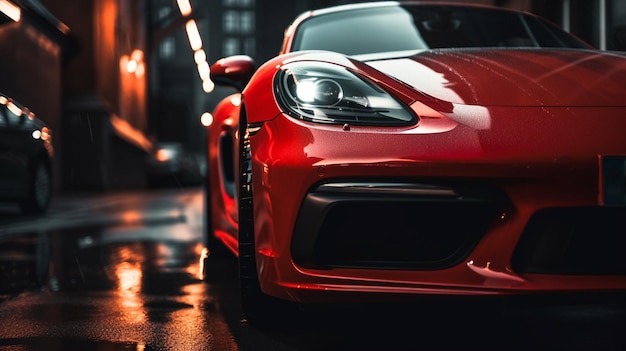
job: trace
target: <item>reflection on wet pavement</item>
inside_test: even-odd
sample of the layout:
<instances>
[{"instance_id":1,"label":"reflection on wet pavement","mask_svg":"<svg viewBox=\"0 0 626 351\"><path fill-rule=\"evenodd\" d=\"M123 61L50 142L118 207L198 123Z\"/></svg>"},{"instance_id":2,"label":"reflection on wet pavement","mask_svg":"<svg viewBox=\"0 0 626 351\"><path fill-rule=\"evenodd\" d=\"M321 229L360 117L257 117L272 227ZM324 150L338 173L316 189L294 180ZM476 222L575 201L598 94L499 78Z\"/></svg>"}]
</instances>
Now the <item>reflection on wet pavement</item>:
<instances>
[{"instance_id":1,"label":"reflection on wet pavement","mask_svg":"<svg viewBox=\"0 0 626 351\"><path fill-rule=\"evenodd\" d=\"M18 237L0 244L0 302L7 297L21 292L28 289L37 289L41 284L46 273L47 259L45 256L48 252L41 247L47 247L47 236L40 237L36 234L31 235Z\"/></svg>"},{"instance_id":2,"label":"reflection on wet pavement","mask_svg":"<svg viewBox=\"0 0 626 351\"><path fill-rule=\"evenodd\" d=\"M142 351L150 351L157 350L152 347L141 343L131 342L94 341L90 340L66 338L61 339L52 337L38 337L34 338L0 339L0 347L5 346L11 346L20 345L18 349L23 351L54 350L87 350L110 351L127 351L131 350Z\"/></svg>"},{"instance_id":3,"label":"reflection on wet pavement","mask_svg":"<svg viewBox=\"0 0 626 351\"><path fill-rule=\"evenodd\" d=\"M89 226L75 226L76 221L69 221L70 226L29 233L13 232L10 225L0 238L0 349L21 350L199 350L207 349L236 350L237 346L200 272L204 249L202 242L202 191L181 196L184 206L156 198L150 199L148 206L134 202L132 197L122 204L117 200L104 211L101 206L81 211L95 213ZM32 225L25 222L17 225L22 228ZM103 226L103 218L109 219Z\"/></svg>"},{"instance_id":4,"label":"reflection on wet pavement","mask_svg":"<svg viewBox=\"0 0 626 351\"><path fill-rule=\"evenodd\" d=\"M15 207L0 203L0 237L21 234L33 233L42 231L49 232L54 230L95 226L103 227L116 226L148 225L152 226L193 221L202 218L201 214L203 207L195 203L202 200L202 190L196 189L187 190L168 189L154 192L140 191L113 193L105 193L93 195L87 194L68 196L58 196L53 199L49 210L45 215L31 216L21 216Z\"/></svg>"}]
</instances>

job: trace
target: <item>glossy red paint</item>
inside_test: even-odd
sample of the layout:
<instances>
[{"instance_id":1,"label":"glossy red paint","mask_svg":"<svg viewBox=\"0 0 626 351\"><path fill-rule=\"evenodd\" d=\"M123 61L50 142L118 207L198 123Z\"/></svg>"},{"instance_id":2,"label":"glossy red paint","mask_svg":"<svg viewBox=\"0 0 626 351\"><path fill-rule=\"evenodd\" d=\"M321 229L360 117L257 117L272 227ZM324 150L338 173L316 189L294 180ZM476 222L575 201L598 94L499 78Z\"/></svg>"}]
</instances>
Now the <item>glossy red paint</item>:
<instances>
[{"instance_id":1,"label":"glossy red paint","mask_svg":"<svg viewBox=\"0 0 626 351\"><path fill-rule=\"evenodd\" d=\"M248 56L242 55L217 60L211 67L211 72L216 84L231 85L239 89L242 89L253 74L255 68L254 63Z\"/></svg>"},{"instance_id":2,"label":"glossy red paint","mask_svg":"<svg viewBox=\"0 0 626 351\"><path fill-rule=\"evenodd\" d=\"M511 255L531 215L539 209L548 207L593 206L598 205L598 154L624 154L626 142L619 138L621 127L597 126L596 136L589 135L586 119L598 109L583 108L573 111L563 108L493 108L487 116L494 120L490 128L482 131L459 123L453 128L429 128L427 119L415 127L395 130L352 127L350 131L345 131L339 126L320 126L281 116L265 125L251 141L254 151L253 174L263 175L254 178L255 198L255 214L258 249L274 252L274 257L258 255L259 266L264 268L259 277L263 288L271 295L293 300L299 293L298 285L318 286L316 290L333 290L333 286L343 286L338 290L378 291L387 283L387 291L394 291L391 287L399 285L397 292L431 292L441 289L443 294L453 286L461 289L458 293L488 293L537 290L595 289L602 285L609 288L625 288L625 276L593 277L588 285L584 277L552 276L538 284L528 277L516 274L510 266ZM500 218L485 234L474 250L461 264L444 270L424 271L345 269L317 270L298 267L291 261L290 246L296 218L305 194L315 184L326 179L376 179L390 177L411 178L416 179L441 177L490 180L506 191L514 206L503 211ZM525 119L526 123L497 124L500 115L508 120ZM606 108L605 114L626 113L625 108ZM555 121L547 128L536 128L546 117ZM563 138L555 139L554 129L563 132ZM597 146L592 149L587 146L592 142ZM276 138L277 134L290 138Z\"/></svg>"},{"instance_id":3,"label":"glossy red paint","mask_svg":"<svg viewBox=\"0 0 626 351\"><path fill-rule=\"evenodd\" d=\"M605 205L602 159L606 156L626 157L626 106L622 98L626 95L626 55L585 49L484 49L426 50L413 55L362 60L329 52L289 52L299 24L314 15L315 11L298 18L286 33L282 54L259 67L243 91L241 103L233 103L232 96L224 100L214 112L215 121L210 130L210 169L221 176L211 178L214 235L224 240L234 253L238 254L237 193L228 190L223 179L225 157L238 175L239 136L237 132L240 109L244 105L248 125L256 127L250 138L254 208L254 234L258 282L263 293L286 300L323 302L352 300L359 298L383 300L426 294L484 295L559 291L626 290L626 275L619 273L600 274L585 267L596 267L583 256L570 259L571 272L552 270L548 259L538 252L549 238L562 236L560 229L551 229L553 218L576 222L578 214L624 210L624 205ZM507 198L472 245L451 264L423 268L402 266L392 267L318 263L293 242L319 239L306 237L307 206L323 195L319 185L370 184L374 191L396 182L443 185L443 189L455 193L459 201L472 197L474 192L464 193L458 184L488 185ZM376 84L412 110L420 119L415 125L385 126L326 124L300 120L287 114L276 100L275 76L283 66L297 62L323 62L342 67ZM437 224L456 221L455 212L442 212ZM591 223L588 231L605 227L603 223ZM381 243L392 233L380 232ZM558 252L556 243L544 245ZM478 196L498 197L488 191ZM533 228L540 234L527 234L523 234ZM522 257L532 251L533 258Z\"/></svg>"},{"instance_id":4,"label":"glossy red paint","mask_svg":"<svg viewBox=\"0 0 626 351\"><path fill-rule=\"evenodd\" d=\"M507 51L499 50L477 49L453 53L447 52L431 52L408 59L388 60L372 63L374 67L412 86L417 90L446 101L458 104L490 106L560 106L569 107L588 106L619 106L626 95L626 84L620 83L626 80L626 64L623 53L594 52L563 50L549 50L524 49ZM407 75L406 71L413 71L413 75Z\"/></svg>"},{"instance_id":5,"label":"glossy red paint","mask_svg":"<svg viewBox=\"0 0 626 351\"><path fill-rule=\"evenodd\" d=\"M219 103L213 113L214 119L208 130L208 138L210 146L208 150L208 166L212 173L209 179L210 198L212 211L209 216L215 236L223 242L233 253L237 254L237 212L237 203L234 197L234 184L236 157L239 143L235 140L238 127L239 110L241 105L241 95L237 93L227 97Z\"/></svg>"}]
</instances>

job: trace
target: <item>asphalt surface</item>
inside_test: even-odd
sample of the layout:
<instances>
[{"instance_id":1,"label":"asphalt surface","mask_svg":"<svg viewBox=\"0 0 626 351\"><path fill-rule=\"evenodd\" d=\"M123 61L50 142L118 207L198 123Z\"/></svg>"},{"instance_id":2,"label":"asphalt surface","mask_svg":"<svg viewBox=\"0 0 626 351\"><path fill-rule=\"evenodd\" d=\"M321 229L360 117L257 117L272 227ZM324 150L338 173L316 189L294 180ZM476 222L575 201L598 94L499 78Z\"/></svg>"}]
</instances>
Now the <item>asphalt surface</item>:
<instances>
[{"instance_id":1,"label":"asphalt surface","mask_svg":"<svg viewBox=\"0 0 626 351\"><path fill-rule=\"evenodd\" d=\"M0 208L0 350L279 350L626 350L626 299L623 292L600 294L577 294L504 298L421 298L415 301L382 304L302 305L293 310L280 311L263 322L252 323L242 319L238 293L237 262L234 257L222 254L205 259L204 240L203 190L191 188L81 195L57 197L49 213L38 217L22 217L9 206Z\"/></svg>"}]
</instances>

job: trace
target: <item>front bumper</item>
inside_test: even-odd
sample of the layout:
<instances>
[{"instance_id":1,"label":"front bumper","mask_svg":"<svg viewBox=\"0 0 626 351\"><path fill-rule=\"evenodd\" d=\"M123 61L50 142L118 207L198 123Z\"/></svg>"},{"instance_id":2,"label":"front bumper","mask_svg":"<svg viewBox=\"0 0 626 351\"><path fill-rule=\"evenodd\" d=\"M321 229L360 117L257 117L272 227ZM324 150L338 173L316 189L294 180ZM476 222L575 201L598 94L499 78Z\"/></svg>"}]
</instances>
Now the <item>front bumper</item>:
<instances>
[{"instance_id":1,"label":"front bumper","mask_svg":"<svg viewBox=\"0 0 626 351\"><path fill-rule=\"evenodd\" d=\"M297 301L322 301L353 300L355 296L386 300L396 295L411 296L417 294L456 294L471 295L525 293L543 291L626 290L626 265L617 252L626 244L625 206L600 206L598 155L593 153L562 156L558 148L530 148L528 152L503 149L503 145L486 145L479 131L461 125L439 134L422 125L422 130L358 128L344 129L339 126L317 126L280 116L251 137L255 212L255 236L260 284L264 292L277 297ZM584 219L584 226L572 231ZM600 151L613 154L621 150Z\"/></svg>"}]
</instances>

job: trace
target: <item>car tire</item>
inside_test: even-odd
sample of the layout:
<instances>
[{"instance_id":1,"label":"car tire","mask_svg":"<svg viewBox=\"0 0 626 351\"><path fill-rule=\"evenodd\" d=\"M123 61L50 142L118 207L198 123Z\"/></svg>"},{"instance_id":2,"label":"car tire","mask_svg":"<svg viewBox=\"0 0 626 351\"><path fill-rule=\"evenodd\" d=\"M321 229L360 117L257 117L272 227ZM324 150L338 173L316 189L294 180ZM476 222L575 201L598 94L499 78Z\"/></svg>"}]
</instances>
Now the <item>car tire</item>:
<instances>
[{"instance_id":1,"label":"car tire","mask_svg":"<svg viewBox=\"0 0 626 351\"><path fill-rule=\"evenodd\" d=\"M50 168L45 159L39 159L31 170L29 175L28 192L26 198L19 203L21 209L24 214L40 214L46 211L50 202L52 194L52 177Z\"/></svg>"},{"instance_id":2,"label":"car tire","mask_svg":"<svg viewBox=\"0 0 626 351\"><path fill-rule=\"evenodd\" d=\"M254 320L254 318L262 316L263 310L262 306L265 306L264 295L260 288L256 266L255 254L253 200L252 183L250 143L249 136L246 130L246 123L242 120L240 124L240 173L241 179L238 193L239 207L238 211L239 221L239 231L238 235L239 245L239 277L242 308L244 319Z\"/></svg>"},{"instance_id":3,"label":"car tire","mask_svg":"<svg viewBox=\"0 0 626 351\"><path fill-rule=\"evenodd\" d=\"M295 305L283 300L265 294L261 289L257 272L255 238L254 231L254 208L252 182L252 166L250 142L245 120L240 121L239 136L243 136L239 138L240 180L238 192L239 208L239 231L238 235L239 245L239 277L243 319L250 322L267 327L276 325L292 319L286 317L290 314L295 312Z\"/></svg>"}]
</instances>

